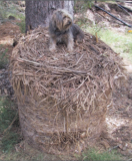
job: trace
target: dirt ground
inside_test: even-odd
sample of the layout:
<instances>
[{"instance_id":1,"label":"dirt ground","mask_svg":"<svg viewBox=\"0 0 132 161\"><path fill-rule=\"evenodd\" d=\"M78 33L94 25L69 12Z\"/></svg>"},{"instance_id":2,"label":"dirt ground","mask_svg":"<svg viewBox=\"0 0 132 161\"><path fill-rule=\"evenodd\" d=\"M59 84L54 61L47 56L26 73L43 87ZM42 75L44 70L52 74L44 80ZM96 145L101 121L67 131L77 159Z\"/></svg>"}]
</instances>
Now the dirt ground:
<instances>
[{"instance_id":1,"label":"dirt ground","mask_svg":"<svg viewBox=\"0 0 132 161\"><path fill-rule=\"evenodd\" d=\"M106 121L108 128L108 135L102 135L98 143L97 144L100 148L111 149L117 149L120 153L129 158L131 158L132 156L132 70L128 70L130 69L128 67L126 71L128 74L127 87L122 86L122 87L118 89L113 92L113 101L109 107L108 109ZM18 35L21 33L19 26L16 25L16 20L11 20L13 21L2 23L4 24L0 24L0 46L2 43L2 48L6 49L7 48L8 48L7 55L11 55L13 48L13 39ZM105 13L97 9L96 12L94 8L95 15L97 15L93 17L92 11L88 9L87 13L88 13L90 18L88 19L91 21L99 21L99 23L105 22L105 26L110 26L116 30L118 31L129 30L129 28L123 25L118 21L112 18ZM108 5L100 4L100 7L106 9L123 20L132 25L132 21L131 17L132 15L129 11L129 14L124 11L121 11L116 5L112 4ZM1 71L0 69L0 85L1 93L0 95L11 95L12 91L11 87L6 69L2 69Z\"/></svg>"},{"instance_id":2,"label":"dirt ground","mask_svg":"<svg viewBox=\"0 0 132 161\"><path fill-rule=\"evenodd\" d=\"M106 120L108 128L108 132L111 139L102 139L103 144L105 148L111 147L118 149L119 152L124 155L128 156L132 156L132 67L131 69L132 64L128 63L128 61L124 59L124 63L128 66L126 66L126 72L128 73L127 86L128 87L126 87L122 85L122 87L114 91L113 92L113 101L112 105L108 108L107 116ZM95 21L99 21L97 22L100 23L103 21L106 26L113 29L118 32L122 32L129 31L131 28L128 27L117 20L116 20L110 16L106 13L96 8ZM99 6L109 12L113 14L113 15L126 22L127 24L132 25L132 17L131 19L132 14L131 12L127 12L118 7L116 4L106 3L101 3ZM126 7L132 7L132 5L130 5L126 4ZM125 5L124 3L120 3L121 5Z\"/></svg>"},{"instance_id":3,"label":"dirt ground","mask_svg":"<svg viewBox=\"0 0 132 161\"><path fill-rule=\"evenodd\" d=\"M3 23L4 24L0 24L0 50L4 51L5 50L7 49L6 55L7 55L10 60L10 58L13 48L13 39L19 35L21 31L20 30L19 26L16 25L16 22L18 21L12 20L14 21ZM9 74L7 70L5 69L1 69L0 72L0 95L13 95L13 91L9 80Z\"/></svg>"},{"instance_id":4,"label":"dirt ground","mask_svg":"<svg viewBox=\"0 0 132 161\"><path fill-rule=\"evenodd\" d=\"M16 25L17 21L14 20L10 22L8 20L6 23L0 24L0 45L1 43L6 50L6 48L8 49L7 54L10 55L12 51L13 47L13 40L16 36L20 34L21 31L20 30L19 26Z\"/></svg>"},{"instance_id":5,"label":"dirt ground","mask_svg":"<svg viewBox=\"0 0 132 161\"><path fill-rule=\"evenodd\" d=\"M113 101L111 105L108 108L107 116L106 121L108 129L108 136L104 135L103 134L101 138L100 139L99 145L100 143L104 148L108 149L108 148L112 149L116 149L122 154L131 158L132 156L132 65L128 60L124 60L126 71L127 75L128 73L127 85L126 87L122 85L122 87L113 91ZM97 8L93 8L92 10L88 10L87 13L88 18L89 17L90 21L94 22L99 25L104 25L110 29L114 30L115 31L124 33L132 29L130 28L119 21L115 19L106 13ZM132 25L132 12L127 12L119 7L115 4L107 3L99 3L99 5L98 6L104 9L125 22L130 25ZM123 3L118 3L126 7L128 7L132 9L132 5Z\"/></svg>"}]
</instances>

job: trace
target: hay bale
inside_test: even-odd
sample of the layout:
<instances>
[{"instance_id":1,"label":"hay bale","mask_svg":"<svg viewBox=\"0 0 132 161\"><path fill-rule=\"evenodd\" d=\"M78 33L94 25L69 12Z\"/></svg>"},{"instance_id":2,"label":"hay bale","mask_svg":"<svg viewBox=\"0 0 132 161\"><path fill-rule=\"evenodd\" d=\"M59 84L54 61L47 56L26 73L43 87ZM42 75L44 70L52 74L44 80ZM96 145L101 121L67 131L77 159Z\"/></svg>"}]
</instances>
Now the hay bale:
<instances>
[{"instance_id":1,"label":"hay bale","mask_svg":"<svg viewBox=\"0 0 132 161\"><path fill-rule=\"evenodd\" d=\"M121 59L111 48L101 41L96 44L96 38L88 33L85 33L84 43L75 43L74 52L71 54L67 52L67 48L63 45L58 45L57 52L52 54L48 49L48 43L49 39L48 32L45 28L38 28L29 35L20 39L19 43L14 49L12 54L10 67L12 71L12 84L18 101L20 122L23 134L26 140L36 147L48 152L57 153L67 152L68 148L72 152L79 152L90 144L95 142L100 135L104 127L107 108L111 103L112 100L111 96L113 88L115 84L120 86L120 81L125 77Z\"/></svg>"}]
</instances>

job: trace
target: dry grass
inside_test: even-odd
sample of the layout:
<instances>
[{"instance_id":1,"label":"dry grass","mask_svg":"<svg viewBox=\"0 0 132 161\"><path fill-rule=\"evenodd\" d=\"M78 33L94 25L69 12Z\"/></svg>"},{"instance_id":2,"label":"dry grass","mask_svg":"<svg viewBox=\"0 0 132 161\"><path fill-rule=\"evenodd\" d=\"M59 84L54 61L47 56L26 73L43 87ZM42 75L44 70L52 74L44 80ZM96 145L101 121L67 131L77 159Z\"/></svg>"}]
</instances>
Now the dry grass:
<instances>
[{"instance_id":1,"label":"dry grass","mask_svg":"<svg viewBox=\"0 0 132 161\"><path fill-rule=\"evenodd\" d=\"M75 152L75 148L79 152L87 146L90 142L92 143L100 136L101 132L105 125L105 118L107 107L111 102L111 92L115 86L120 86L121 81L125 78L124 70L121 58L109 47L101 41L97 43L95 37L85 32L85 37L83 43L75 43L75 49L73 53L68 53L67 49L64 45L60 44L57 50L53 55L48 49L48 44L49 38L47 30L43 28L38 28L25 37L20 39L19 43L16 48L14 48L10 65L13 75L12 80L12 84L19 103L20 120L24 136L30 144L32 142L36 147L48 152L57 153L61 153L65 151L70 146L72 152ZM30 136L31 132L33 136Z\"/></svg>"}]
</instances>

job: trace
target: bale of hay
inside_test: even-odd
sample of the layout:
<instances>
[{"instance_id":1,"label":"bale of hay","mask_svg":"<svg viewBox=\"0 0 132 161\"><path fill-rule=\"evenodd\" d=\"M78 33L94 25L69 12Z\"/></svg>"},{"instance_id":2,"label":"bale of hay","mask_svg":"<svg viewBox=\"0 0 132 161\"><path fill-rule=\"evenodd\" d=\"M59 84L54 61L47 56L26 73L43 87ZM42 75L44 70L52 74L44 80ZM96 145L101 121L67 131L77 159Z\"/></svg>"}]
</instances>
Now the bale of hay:
<instances>
[{"instance_id":1,"label":"bale of hay","mask_svg":"<svg viewBox=\"0 0 132 161\"><path fill-rule=\"evenodd\" d=\"M69 151L72 152L80 152L90 144L95 142L100 135L104 127L107 108L111 103L112 99L111 97L113 88L116 85L120 86L120 82L125 78L124 69L122 65L122 60L111 48L101 41L97 43L95 37L85 32L85 37L83 43L75 43L74 49L74 53L68 53L65 45L59 44L55 53L51 53L48 49L49 38L48 31L44 28L39 27L26 36L20 39L18 45L14 48L11 59L10 68L12 71L12 83L15 94L18 100L19 114L20 122L23 135L28 142L34 146L45 151L53 153L61 153Z\"/></svg>"}]
</instances>

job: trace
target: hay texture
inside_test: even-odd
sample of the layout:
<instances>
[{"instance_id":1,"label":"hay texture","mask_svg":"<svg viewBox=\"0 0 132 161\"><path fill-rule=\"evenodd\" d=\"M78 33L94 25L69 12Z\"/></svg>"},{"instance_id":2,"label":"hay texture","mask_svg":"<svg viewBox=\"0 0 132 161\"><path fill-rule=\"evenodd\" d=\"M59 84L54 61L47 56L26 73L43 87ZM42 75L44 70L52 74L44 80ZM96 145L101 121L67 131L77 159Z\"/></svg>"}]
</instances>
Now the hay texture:
<instances>
[{"instance_id":1,"label":"hay texture","mask_svg":"<svg viewBox=\"0 0 132 161\"><path fill-rule=\"evenodd\" d=\"M48 48L49 41L49 37L47 29L39 27L26 36L21 38L18 44L13 51L10 65L12 72L12 84L18 101L20 122L23 134L26 140L36 147L48 152L55 153L63 153L68 151L73 152L80 152L90 144L95 142L100 135L104 127L107 107L111 105L112 100L111 95L115 84L119 86L121 81L125 76L121 58L113 50L100 40L96 44L96 38L88 33L85 33L85 37L83 43L75 43L73 53L68 53L65 45L59 44L55 53L51 53Z\"/></svg>"}]
</instances>

